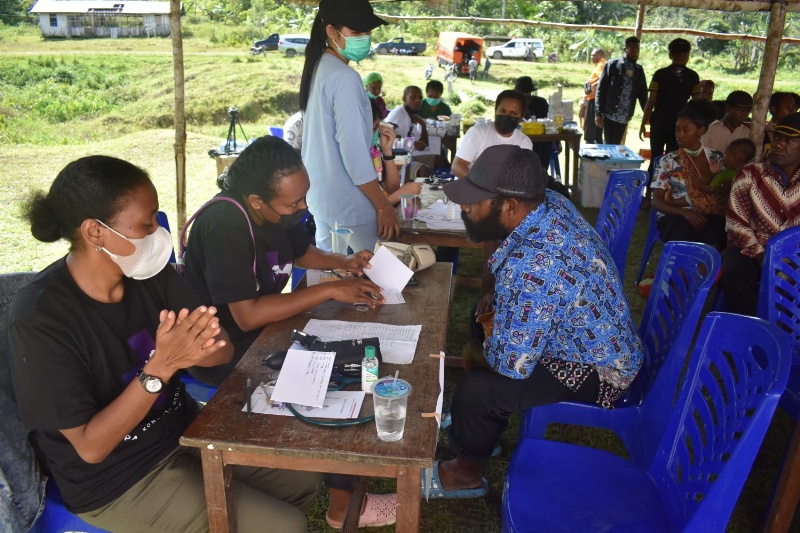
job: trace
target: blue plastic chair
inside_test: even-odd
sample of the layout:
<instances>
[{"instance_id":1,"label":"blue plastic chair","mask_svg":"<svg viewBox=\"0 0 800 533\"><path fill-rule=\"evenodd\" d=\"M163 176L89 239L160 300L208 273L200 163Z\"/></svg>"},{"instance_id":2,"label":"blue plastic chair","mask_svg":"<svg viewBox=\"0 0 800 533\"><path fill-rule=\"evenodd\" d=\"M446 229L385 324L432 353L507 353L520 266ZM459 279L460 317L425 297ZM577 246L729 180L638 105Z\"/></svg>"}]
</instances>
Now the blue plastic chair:
<instances>
[{"instance_id":1,"label":"blue plastic chair","mask_svg":"<svg viewBox=\"0 0 800 533\"><path fill-rule=\"evenodd\" d=\"M661 241L656 225L657 215L657 211L653 208L651 208L651 215L648 228L648 233L646 239L642 257L636 279L634 284L638 285L641 281L643 276L655 243ZM653 161L653 169L656 169L662 156L664 155L656 157Z\"/></svg>"},{"instance_id":2,"label":"blue plastic chair","mask_svg":"<svg viewBox=\"0 0 800 533\"><path fill-rule=\"evenodd\" d=\"M781 398L780 404L792 417L796 422L795 433L782 468L776 491L773 497L768 516L767 531L786 530L791 522L798 502L797 498L791 497L792 491L786 492L786 488L800 483L799 469L795 466L800 460L800 450L793 443L800 442L797 437L800 431L800 339L800 226L783 231L769 239L765 247L765 254L759 289L758 316L776 325L790 335L792 347L792 364L786 389ZM782 520L786 525L781 527L775 524Z\"/></svg>"},{"instance_id":3,"label":"blue plastic chair","mask_svg":"<svg viewBox=\"0 0 800 533\"><path fill-rule=\"evenodd\" d=\"M545 405L530 409L523 414L520 434L522 439L544 439L547 426L553 422L611 429L619 435L632 460L641 465L647 464L654 450L642 442L640 422L642 406L652 392L655 382L665 373L674 391L708 293L720 268L720 255L714 248L706 244L674 241L665 245L638 332L643 343L644 355L643 365L631 386L616 408L608 411L596 405L566 402Z\"/></svg>"},{"instance_id":4,"label":"blue plastic chair","mask_svg":"<svg viewBox=\"0 0 800 533\"><path fill-rule=\"evenodd\" d=\"M270 127L269 128L269 134L272 136L282 139L284 139L284 131L282 127L276 127L272 126Z\"/></svg>"},{"instance_id":5,"label":"blue plastic chair","mask_svg":"<svg viewBox=\"0 0 800 533\"><path fill-rule=\"evenodd\" d=\"M48 480L46 491L46 503L44 511L37 521L32 530L34 533L59 533L70 532L93 533L109 533L108 531L88 524L76 515L67 510L59 490L52 478Z\"/></svg>"},{"instance_id":6,"label":"blue plastic chair","mask_svg":"<svg viewBox=\"0 0 800 533\"><path fill-rule=\"evenodd\" d=\"M164 211L157 211L157 218L158 224L162 227L164 227L167 231L171 233L171 231L167 215ZM176 262L175 253L173 244L173 249L170 258L169 263L175 266Z\"/></svg>"},{"instance_id":7,"label":"blue plastic chair","mask_svg":"<svg viewBox=\"0 0 800 533\"><path fill-rule=\"evenodd\" d=\"M627 169L612 171L606 187L595 229L610 252L619 272L620 280L624 281L626 259L631 237L642 200L642 195L647 183L647 172L640 170Z\"/></svg>"},{"instance_id":8,"label":"blue plastic chair","mask_svg":"<svg viewBox=\"0 0 800 533\"><path fill-rule=\"evenodd\" d=\"M676 398L675 378L682 372L676 365L674 377L663 372L643 404L639 418L641 437L653 442L657 453L643 466L606 451L553 441L522 440L514 453L506 479L502 506L503 532L561 532L584 531L623 532L723 532L768 427L788 377L791 356L789 336L774 325L757 318L713 312L705 319ZM666 418L665 426L652 425L651 419Z\"/></svg>"}]
</instances>

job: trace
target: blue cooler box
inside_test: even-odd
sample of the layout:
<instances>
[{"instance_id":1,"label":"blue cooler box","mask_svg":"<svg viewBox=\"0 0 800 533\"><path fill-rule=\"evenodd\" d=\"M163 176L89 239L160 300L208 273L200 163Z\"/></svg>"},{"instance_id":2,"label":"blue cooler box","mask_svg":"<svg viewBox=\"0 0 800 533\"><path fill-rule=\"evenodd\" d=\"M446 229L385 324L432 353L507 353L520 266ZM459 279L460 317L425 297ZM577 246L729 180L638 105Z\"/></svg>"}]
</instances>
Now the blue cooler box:
<instances>
[{"instance_id":1,"label":"blue cooler box","mask_svg":"<svg viewBox=\"0 0 800 533\"><path fill-rule=\"evenodd\" d=\"M601 206L607 184L612 171L620 169L639 169L644 160L629 148L622 145L587 144L582 146L579 153L581 169L577 197L580 204L584 207L599 208Z\"/></svg>"}]
</instances>

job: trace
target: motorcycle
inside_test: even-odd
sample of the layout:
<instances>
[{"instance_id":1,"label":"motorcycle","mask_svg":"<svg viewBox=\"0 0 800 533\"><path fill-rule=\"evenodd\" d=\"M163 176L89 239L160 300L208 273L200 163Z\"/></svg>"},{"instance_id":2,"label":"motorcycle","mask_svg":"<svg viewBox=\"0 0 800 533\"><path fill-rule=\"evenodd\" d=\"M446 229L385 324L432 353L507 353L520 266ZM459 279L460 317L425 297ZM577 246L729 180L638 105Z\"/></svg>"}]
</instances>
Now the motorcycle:
<instances>
[{"instance_id":1,"label":"motorcycle","mask_svg":"<svg viewBox=\"0 0 800 533\"><path fill-rule=\"evenodd\" d=\"M251 46L250 50L250 54L253 55L259 55L265 52L267 50L263 47L257 46Z\"/></svg>"},{"instance_id":2,"label":"motorcycle","mask_svg":"<svg viewBox=\"0 0 800 533\"><path fill-rule=\"evenodd\" d=\"M547 56L547 61L553 63L558 62L558 54L556 53L552 53Z\"/></svg>"},{"instance_id":3,"label":"motorcycle","mask_svg":"<svg viewBox=\"0 0 800 533\"><path fill-rule=\"evenodd\" d=\"M429 80L432 76L434 68L434 64L429 64L425 72L424 77L425 80Z\"/></svg>"},{"instance_id":4,"label":"motorcycle","mask_svg":"<svg viewBox=\"0 0 800 533\"><path fill-rule=\"evenodd\" d=\"M449 81L455 81L458 76L458 72L457 65L453 64L447 64L445 67L444 81L448 82Z\"/></svg>"}]
</instances>

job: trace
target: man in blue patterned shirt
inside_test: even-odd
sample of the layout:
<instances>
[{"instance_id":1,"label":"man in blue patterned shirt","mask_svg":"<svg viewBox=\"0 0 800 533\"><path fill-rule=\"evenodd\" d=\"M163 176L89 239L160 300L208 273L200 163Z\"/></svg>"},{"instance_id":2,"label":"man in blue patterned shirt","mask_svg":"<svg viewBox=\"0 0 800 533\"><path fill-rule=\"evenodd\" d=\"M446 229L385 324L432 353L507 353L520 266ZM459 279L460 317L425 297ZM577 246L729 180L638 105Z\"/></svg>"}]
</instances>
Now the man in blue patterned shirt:
<instances>
[{"instance_id":1,"label":"man in blue patterned shirt","mask_svg":"<svg viewBox=\"0 0 800 533\"><path fill-rule=\"evenodd\" d=\"M512 145L499 145L484 150L466 177L445 186L444 191L450 200L459 203L470 240L504 240L488 263L496 280L493 330L484 343L485 366L466 372L457 385L451 407L452 424L448 429L451 444L458 458L438 464L432 478L441 497L468 497L485 495L486 484L480 475L510 415L535 406L564 401L595 403L610 409L632 382L642 363L642 346L635 329L615 264L597 233L565 197L544 189L548 180L534 152Z\"/></svg>"}]
</instances>

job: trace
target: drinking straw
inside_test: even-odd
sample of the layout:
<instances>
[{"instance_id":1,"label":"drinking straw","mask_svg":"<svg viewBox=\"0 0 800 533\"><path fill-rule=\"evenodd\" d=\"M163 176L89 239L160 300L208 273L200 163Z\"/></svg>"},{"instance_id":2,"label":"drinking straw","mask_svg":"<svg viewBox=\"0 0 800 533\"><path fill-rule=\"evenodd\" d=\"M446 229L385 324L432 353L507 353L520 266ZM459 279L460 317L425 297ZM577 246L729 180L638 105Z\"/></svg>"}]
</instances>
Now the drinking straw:
<instances>
[{"instance_id":1,"label":"drinking straw","mask_svg":"<svg viewBox=\"0 0 800 533\"><path fill-rule=\"evenodd\" d=\"M393 379L393 389L397 390L396 389L396 382L399 374L399 370L396 370L396 372Z\"/></svg>"}]
</instances>

